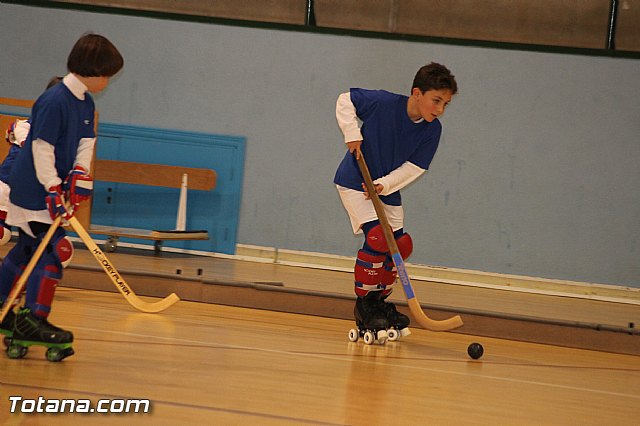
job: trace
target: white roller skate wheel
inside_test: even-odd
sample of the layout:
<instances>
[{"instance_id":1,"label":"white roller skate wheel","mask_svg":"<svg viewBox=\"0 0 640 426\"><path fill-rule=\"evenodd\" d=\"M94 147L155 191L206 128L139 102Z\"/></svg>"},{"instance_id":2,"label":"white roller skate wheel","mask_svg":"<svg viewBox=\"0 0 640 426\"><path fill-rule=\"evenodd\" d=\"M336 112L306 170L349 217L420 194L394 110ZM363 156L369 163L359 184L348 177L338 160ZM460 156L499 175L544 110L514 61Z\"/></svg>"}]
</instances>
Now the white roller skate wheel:
<instances>
[{"instance_id":1,"label":"white roller skate wheel","mask_svg":"<svg viewBox=\"0 0 640 426\"><path fill-rule=\"evenodd\" d=\"M405 337L411 335L411 329L410 331L409 327L405 327L404 329L400 330L400 333L401 337Z\"/></svg>"},{"instance_id":2,"label":"white roller skate wheel","mask_svg":"<svg viewBox=\"0 0 640 426\"><path fill-rule=\"evenodd\" d=\"M364 333L363 339L365 344L370 345L374 342L375 339L373 333L370 331L368 331Z\"/></svg>"},{"instance_id":3,"label":"white roller skate wheel","mask_svg":"<svg viewBox=\"0 0 640 426\"><path fill-rule=\"evenodd\" d=\"M376 334L376 339L378 343L382 345L385 344L386 340L388 339L388 335L386 330L378 330Z\"/></svg>"},{"instance_id":4,"label":"white roller skate wheel","mask_svg":"<svg viewBox=\"0 0 640 426\"><path fill-rule=\"evenodd\" d=\"M390 329L389 331L388 329L388 340L391 341L395 341L399 338L399 334L398 330L394 329Z\"/></svg>"},{"instance_id":5,"label":"white roller skate wheel","mask_svg":"<svg viewBox=\"0 0 640 426\"><path fill-rule=\"evenodd\" d=\"M356 342L359 338L359 335L358 330L354 329L351 329L349 332L348 336L350 341L352 342Z\"/></svg>"}]
</instances>

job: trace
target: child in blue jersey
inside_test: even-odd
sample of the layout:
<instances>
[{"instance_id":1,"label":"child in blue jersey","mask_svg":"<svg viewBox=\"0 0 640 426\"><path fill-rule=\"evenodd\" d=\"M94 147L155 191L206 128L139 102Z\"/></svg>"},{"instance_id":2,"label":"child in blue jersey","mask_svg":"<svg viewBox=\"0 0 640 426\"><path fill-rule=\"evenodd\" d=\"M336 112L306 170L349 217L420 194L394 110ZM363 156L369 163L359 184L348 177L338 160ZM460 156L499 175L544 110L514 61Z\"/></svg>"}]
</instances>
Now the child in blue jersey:
<instances>
[{"instance_id":1,"label":"child in blue jersey","mask_svg":"<svg viewBox=\"0 0 640 426\"><path fill-rule=\"evenodd\" d=\"M8 184L9 175L16 157L20 151L28 134L30 125L27 119L18 119L10 124L5 134L5 141L11 145L7 154L0 167L0 245L4 245L10 241L11 237L11 231L10 227L6 225L6 221L10 190Z\"/></svg>"},{"instance_id":2,"label":"child in blue jersey","mask_svg":"<svg viewBox=\"0 0 640 426\"><path fill-rule=\"evenodd\" d=\"M4 245L11 240L11 229L5 224L7 213L10 189L8 184L9 177L13 164L25 141L28 135L30 127L30 122L26 119L18 119L11 123L5 133L5 139L10 145L7 155L0 166L0 245ZM66 261L70 261L70 256L72 252L72 246L70 240L65 240L65 250L69 255ZM53 77L47 85L45 90L62 81L62 77Z\"/></svg>"},{"instance_id":3,"label":"child in blue jersey","mask_svg":"<svg viewBox=\"0 0 640 426\"><path fill-rule=\"evenodd\" d=\"M86 34L77 41L69 54L67 62L68 73L60 83L45 91L34 104L29 121L31 126L23 147L15 160L9 177L10 197L6 222L19 228L19 240L5 258L0 271L0 306L4 303L13 285L17 280L55 218L59 215L70 216L82 200L89 198L92 186L89 171L95 143L94 119L95 107L90 93L98 93L106 88L110 79L123 67L123 58L114 45L105 37L95 34ZM25 306L16 314L10 312L3 322L2 329L13 324L13 339L49 343L70 343L73 339L72 333L52 325L47 321L57 284L62 277L62 265L54 246L65 236L64 228L60 227L56 231L51 241L27 281ZM68 211L64 202L68 200L73 208ZM65 356L73 354L71 349Z\"/></svg>"},{"instance_id":4,"label":"child in blue jersey","mask_svg":"<svg viewBox=\"0 0 640 426\"><path fill-rule=\"evenodd\" d=\"M368 196L356 160L362 154L366 160L377 192L380 196L402 256L405 260L412 252L412 239L403 229L404 214L401 201L400 190L422 175L429 167L438 147L442 129L439 119L457 91L457 82L449 70L441 64L431 63L422 67L414 77L410 97L381 90L352 89L338 97L336 108L336 117L348 150L338 168L334 180L355 234L364 233L365 241L358 253L354 269L356 301L354 315L359 329L384 330L390 328L398 329L402 335L408 334L409 317L397 311L393 303L386 301L396 279L396 271L372 202Z\"/></svg>"}]
</instances>

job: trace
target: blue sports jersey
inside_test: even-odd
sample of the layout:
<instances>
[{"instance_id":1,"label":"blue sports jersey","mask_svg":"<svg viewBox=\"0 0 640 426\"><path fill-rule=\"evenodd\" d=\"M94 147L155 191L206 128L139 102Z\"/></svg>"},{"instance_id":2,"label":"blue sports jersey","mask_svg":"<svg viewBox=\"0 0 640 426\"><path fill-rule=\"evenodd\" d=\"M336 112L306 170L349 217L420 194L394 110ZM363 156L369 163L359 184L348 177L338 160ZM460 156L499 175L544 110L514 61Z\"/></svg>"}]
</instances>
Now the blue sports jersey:
<instances>
[{"instance_id":1,"label":"blue sports jersey","mask_svg":"<svg viewBox=\"0 0 640 426\"><path fill-rule=\"evenodd\" d=\"M1 181L7 184L9 183L9 175L12 169L15 160L18 154L20 153L21 149L18 145L12 144L6 157L0 166L0 181Z\"/></svg>"},{"instance_id":2,"label":"blue sports jersey","mask_svg":"<svg viewBox=\"0 0 640 426\"><path fill-rule=\"evenodd\" d=\"M352 89L350 91L351 100L362 123L361 131L363 138L361 149L373 180L385 176L408 161L427 171L437 149L442 131L441 123L436 119L430 123L425 120L415 124L409 117L407 111L408 97L381 90ZM363 179L354 156L347 151L336 172L334 183L347 188L362 191ZM400 191L379 198L388 205L401 205Z\"/></svg>"},{"instance_id":3,"label":"blue sports jersey","mask_svg":"<svg viewBox=\"0 0 640 426\"><path fill-rule=\"evenodd\" d=\"M81 100L75 97L65 84L57 84L46 91L39 97L33 107L30 119L31 127L29 134L20 153L17 157L9 177L10 195L11 202L20 207L31 210L42 210L47 209L45 199L47 192L36 176L32 148L33 139L41 139L55 146L55 166L59 177L64 180L72 169L75 161L80 139L95 137L94 126L94 117L95 109L94 102L89 93L85 93L85 99Z\"/></svg>"}]
</instances>

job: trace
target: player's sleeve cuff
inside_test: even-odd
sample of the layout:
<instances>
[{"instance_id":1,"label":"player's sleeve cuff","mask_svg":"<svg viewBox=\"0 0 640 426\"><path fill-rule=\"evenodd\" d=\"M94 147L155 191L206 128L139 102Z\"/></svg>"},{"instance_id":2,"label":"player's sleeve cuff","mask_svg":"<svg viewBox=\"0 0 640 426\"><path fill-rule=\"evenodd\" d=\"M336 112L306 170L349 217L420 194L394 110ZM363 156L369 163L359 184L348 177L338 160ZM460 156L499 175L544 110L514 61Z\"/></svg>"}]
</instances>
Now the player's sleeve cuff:
<instances>
[{"instance_id":1,"label":"player's sleeve cuff","mask_svg":"<svg viewBox=\"0 0 640 426\"><path fill-rule=\"evenodd\" d=\"M344 137L345 143L347 143L355 141L362 141L363 139L360 129L356 128L357 129L350 129L346 131L345 130Z\"/></svg>"}]
</instances>

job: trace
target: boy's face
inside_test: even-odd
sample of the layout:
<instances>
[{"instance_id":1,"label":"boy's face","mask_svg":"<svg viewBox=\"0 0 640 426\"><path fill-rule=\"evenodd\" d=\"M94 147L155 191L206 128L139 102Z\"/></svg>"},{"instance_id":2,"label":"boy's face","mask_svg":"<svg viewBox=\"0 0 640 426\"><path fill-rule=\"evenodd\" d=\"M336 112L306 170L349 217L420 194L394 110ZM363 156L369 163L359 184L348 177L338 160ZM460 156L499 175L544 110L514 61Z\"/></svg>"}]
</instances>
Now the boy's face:
<instances>
[{"instance_id":1,"label":"boy's face","mask_svg":"<svg viewBox=\"0 0 640 426\"><path fill-rule=\"evenodd\" d=\"M423 93L417 88L412 88L412 96L415 97L418 116L431 123L432 121L444 114L446 108L451 101L452 97L452 93L449 89L429 90Z\"/></svg>"},{"instance_id":2,"label":"boy's face","mask_svg":"<svg viewBox=\"0 0 640 426\"><path fill-rule=\"evenodd\" d=\"M109 77L85 77L84 82L87 87L88 91L95 94L100 92L106 88L109 82Z\"/></svg>"}]
</instances>

